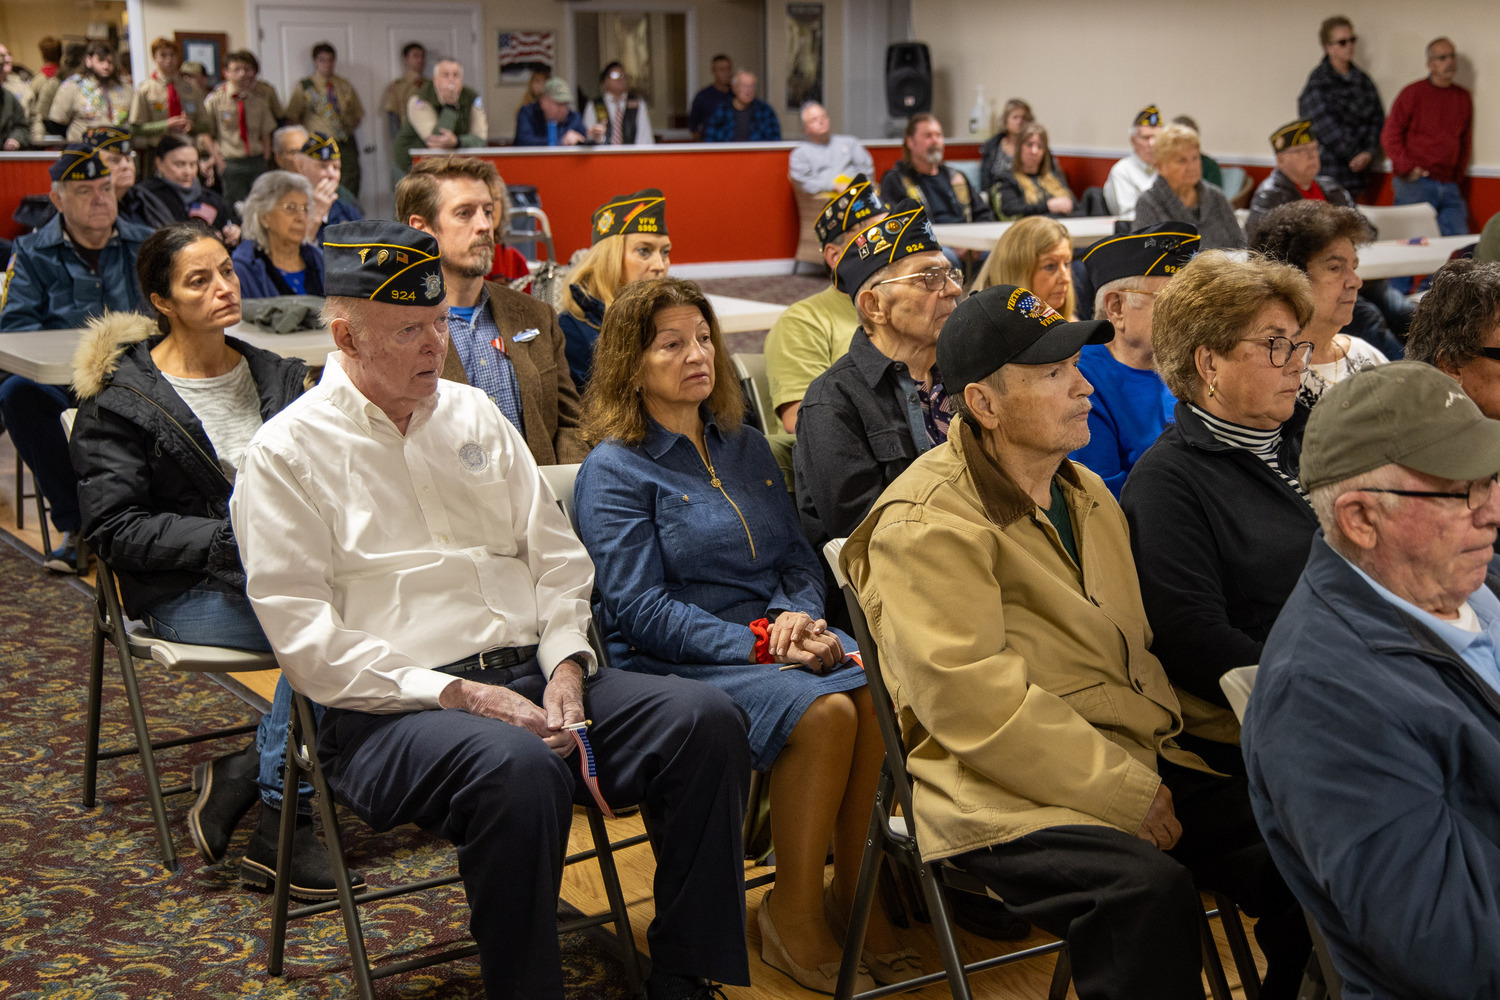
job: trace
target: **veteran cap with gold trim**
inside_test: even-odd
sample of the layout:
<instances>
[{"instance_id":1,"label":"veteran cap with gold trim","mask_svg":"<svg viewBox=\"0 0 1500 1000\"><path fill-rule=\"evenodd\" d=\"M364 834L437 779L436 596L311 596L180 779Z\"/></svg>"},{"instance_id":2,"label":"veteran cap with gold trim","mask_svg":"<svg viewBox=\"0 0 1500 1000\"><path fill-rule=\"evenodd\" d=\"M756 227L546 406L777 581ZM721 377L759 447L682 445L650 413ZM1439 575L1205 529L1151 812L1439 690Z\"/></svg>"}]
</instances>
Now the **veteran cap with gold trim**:
<instances>
[{"instance_id":1,"label":"veteran cap with gold trim","mask_svg":"<svg viewBox=\"0 0 1500 1000\"><path fill-rule=\"evenodd\" d=\"M49 168L49 175L53 181L90 181L109 176L110 170L99 155L99 148L88 144L77 143L66 146Z\"/></svg>"},{"instance_id":2,"label":"veteran cap with gold trim","mask_svg":"<svg viewBox=\"0 0 1500 1000\"><path fill-rule=\"evenodd\" d=\"M815 221L814 228L819 244L826 246L875 215L886 212L889 208L882 199L878 187L871 183L867 176L862 173L856 176L849 186L827 204Z\"/></svg>"},{"instance_id":3,"label":"veteran cap with gold trim","mask_svg":"<svg viewBox=\"0 0 1500 1000\"><path fill-rule=\"evenodd\" d=\"M324 287L326 296L346 297L411 306L432 306L443 300L445 291L437 242L433 236L399 223L379 220L361 220L331 225L325 229L323 247L325 272Z\"/></svg>"},{"instance_id":4,"label":"veteran cap with gold trim","mask_svg":"<svg viewBox=\"0 0 1500 1000\"><path fill-rule=\"evenodd\" d=\"M592 217L591 242L595 244L609 236L639 233L664 236L668 234L665 218L665 199L662 191L655 189L644 189L632 194L616 196L595 210Z\"/></svg>"},{"instance_id":5,"label":"veteran cap with gold trim","mask_svg":"<svg viewBox=\"0 0 1500 1000\"><path fill-rule=\"evenodd\" d=\"M1157 106L1153 104L1146 107L1139 112L1135 117L1133 121L1133 126L1161 126L1161 115Z\"/></svg>"},{"instance_id":6,"label":"veteran cap with gold trim","mask_svg":"<svg viewBox=\"0 0 1500 1000\"><path fill-rule=\"evenodd\" d=\"M129 153L131 149L130 142L131 135L128 130L112 125L101 125L90 128L83 133L82 141L91 147L122 154Z\"/></svg>"},{"instance_id":7,"label":"veteran cap with gold trim","mask_svg":"<svg viewBox=\"0 0 1500 1000\"><path fill-rule=\"evenodd\" d=\"M319 132L312 132L302 146L300 151L304 154L323 161L340 160L341 156L338 143L331 135Z\"/></svg>"},{"instance_id":8,"label":"veteran cap with gold trim","mask_svg":"<svg viewBox=\"0 0 1500 1000\"><path fill-rule=\"evenodd\" d=\"M941 252L943 248L934 237L925 209L913 199L904 199L896 205L886 219L858 230L846 245L835 266L835 285L853 300L857 298L860 288L881 268L914 254L936 251Z\"/></svg>"},{"instance_id":9,"label":"veteran cap with gold trim","mask_svg":"<svg viewBox=\"0 0 1500 1000\"><path fill-rule=\"evenodd\" d=\"M1296 146L1315 143L1318 141L1311 122L1305 119L1300 119L1284 125L1271 134L1270 139L1273 150L1279 153Z\"/></svg>"},{"instance_id":10,"label":"veteran cap with gold trim","mask_svg":"<svg viewBox=\"0 0 1500 1000\"><path fill-rule=\"evenodd\" d=\"M1168 221L1157 225L1142 228L1128 234L1107 237L1095 243L1086 250L1081 258L1093 286L1096 290L1117 279L1131 277L1170 276L1187 263L1200 248L1201 237L1197 226L1190 223Z\"/></svg>"}]
</instances>

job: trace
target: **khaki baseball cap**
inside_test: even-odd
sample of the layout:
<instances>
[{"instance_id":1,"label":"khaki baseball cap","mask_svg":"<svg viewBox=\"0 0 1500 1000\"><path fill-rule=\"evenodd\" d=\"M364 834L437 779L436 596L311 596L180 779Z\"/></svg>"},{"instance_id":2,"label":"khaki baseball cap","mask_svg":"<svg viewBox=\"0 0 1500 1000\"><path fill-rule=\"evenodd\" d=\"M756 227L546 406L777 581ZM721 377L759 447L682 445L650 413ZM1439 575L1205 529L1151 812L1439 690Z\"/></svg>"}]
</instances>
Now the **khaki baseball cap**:
<instances>
[{"instance_id":1,"label":"khaki baseball cap","mask_svg":"<svg viewBox=\"0 0 1500 1000\"><path fill-rule=\"evenodd\" d=\"M1487 419L1454 379L1428 364L1402 361L1363 370L1326 391L1314 407L1306 426L1299 478L1308 490L1357 476L1392 463L1443 479L1475 481L1500 472L1500 420Z\"/></svg>"}]
</instances>

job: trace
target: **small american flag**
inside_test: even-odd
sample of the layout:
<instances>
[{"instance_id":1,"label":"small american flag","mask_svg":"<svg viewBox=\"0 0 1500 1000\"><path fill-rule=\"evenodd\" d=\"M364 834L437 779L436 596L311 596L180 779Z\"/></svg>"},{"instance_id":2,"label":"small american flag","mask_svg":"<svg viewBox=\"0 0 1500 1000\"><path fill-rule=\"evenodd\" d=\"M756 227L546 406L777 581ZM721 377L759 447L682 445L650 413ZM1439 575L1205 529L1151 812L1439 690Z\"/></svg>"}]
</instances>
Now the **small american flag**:
<instances>
[{"instance_id":1,"label":"small american flag","mask_svg":"<svg viewBox=\"0 0 1500 1000\"><path fill-rule=\"evenodd\" d=\"M580 772L596 803L606 818L615 819L614 814L604 799L599 789L597 777L597 767L593 750L586 733L578 730L571 730L580 751Z\"/></svg>"},{"instance_id":2,"label":"small american flag","mask_svg":"<svg viewBox=\"0 0 1500 1000\"><path fill-rule=\"evenodd\" d=\"M534 70L550 70L554 64L554 33L546 31L521 31L517 32L502 32L499 36L499 65L503 77L524 77Z\"/></svg>"}]
</instances>

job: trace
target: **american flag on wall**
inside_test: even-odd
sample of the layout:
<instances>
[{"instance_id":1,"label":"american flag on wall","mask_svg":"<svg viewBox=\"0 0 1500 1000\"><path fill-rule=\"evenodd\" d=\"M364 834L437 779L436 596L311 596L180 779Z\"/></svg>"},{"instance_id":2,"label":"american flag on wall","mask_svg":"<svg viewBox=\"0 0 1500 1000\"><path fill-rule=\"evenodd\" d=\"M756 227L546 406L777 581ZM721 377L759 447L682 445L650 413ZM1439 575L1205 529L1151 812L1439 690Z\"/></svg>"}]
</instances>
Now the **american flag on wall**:
<instances>
[{"instance_id":1,"label":"american flag on wall","mask_svg":"<svg viewBox=\"0 0 1500 1000\"><path fill-rule=\"evenodd\" d=\"M549 31L519 31L499 33L499 64L501 81L514 82L527 80L532 72L539 70L550 71L554 65L554 33Z\"/></svg>"}]
</instances>

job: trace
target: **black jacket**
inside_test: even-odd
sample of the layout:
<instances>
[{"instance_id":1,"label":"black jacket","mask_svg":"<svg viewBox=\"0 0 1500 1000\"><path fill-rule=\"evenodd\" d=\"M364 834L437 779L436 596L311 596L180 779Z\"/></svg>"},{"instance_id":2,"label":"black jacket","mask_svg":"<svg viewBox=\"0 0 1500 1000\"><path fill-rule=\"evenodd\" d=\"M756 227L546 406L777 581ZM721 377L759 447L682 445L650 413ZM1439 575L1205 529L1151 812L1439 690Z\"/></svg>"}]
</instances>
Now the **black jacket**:
<instances>
[{"instance_id":1,"label":"black jacket","mask_svg":"<svg viewBox=\"0 0 1500 1000\"><path fill-rule=\"evenodd\" d=\"M78 475L82 528L88 543L119 576L125 610L135 616L210 579L229 592L244 590L244 575L229 516L230 483L199 420L160 373L149 353L162 336L151 321L135 315L111 314L91 325L75 368L74 387L81 398L69 448ZM262 419L269 419L304 392L308 372L304 364L229 338L228 344L246 358L260 393Z\"/></svg>"},{"instance_id":2,"label":"black jacket","mask_svg":"<svg viewBox=\"0 0 1500 1000\"><path fill-rule=\"evenodd\" d=\"M1293 181L1277 168L1258 186L1252 199L1244 228L1253 242L1255 231L1264 215L1279 206L1300 200L1304 197ZM1320 174L1315 177L1315 182L1323 192L1328 203L1332 205L1351 208L1355 207L1354 199L1333 177Z\"/></svg>"},{"instance_id":3,"label":"black jacket","mask_svg":"<svg viewBox=\"0 0 1500 1000\"><path fill-rule=\"evenodd\" d=\"M183 202L177 188L162 177L153 177L138 185L139 191L130 210L139 217L140 221L154 229L174 222L189 220L188 208ZM211 206L214 212L214 220L207 225L220 235L225 225L236 221L234 210L220 194L207 187L201 187L201 200L205 206Z\"/></svg>"},{"instance_id":4,"label":"black jacket","mask_svg":"<svg viewBox=\"0 0 1500 1000\"><path fill-rule=\"evenodd\" d=\"M1173 423L1133 467L1119 498L1129 523L1143 601L1154 639L1151 647L1175 685L1214 704L1228 707L1218 679L1231 668L1259 663L1263 643L1303 569L1318 524L1310 504L1254 453L1222 444L1184 402L1176 404ZM1296 474L1307 411L1300 405L1284 427L1278 460L1283 470Z\"/></svg>"}]
</instances>

